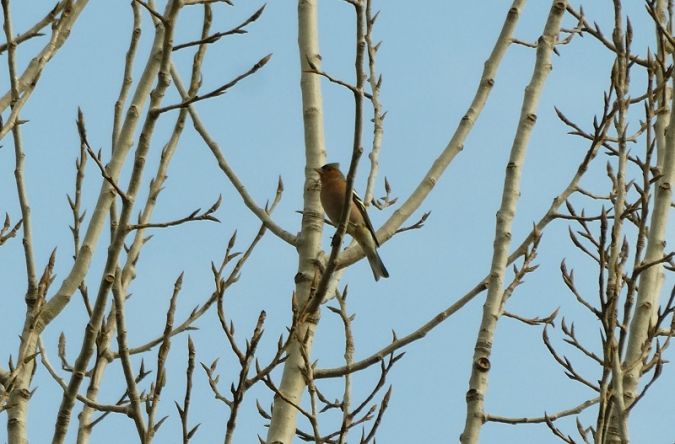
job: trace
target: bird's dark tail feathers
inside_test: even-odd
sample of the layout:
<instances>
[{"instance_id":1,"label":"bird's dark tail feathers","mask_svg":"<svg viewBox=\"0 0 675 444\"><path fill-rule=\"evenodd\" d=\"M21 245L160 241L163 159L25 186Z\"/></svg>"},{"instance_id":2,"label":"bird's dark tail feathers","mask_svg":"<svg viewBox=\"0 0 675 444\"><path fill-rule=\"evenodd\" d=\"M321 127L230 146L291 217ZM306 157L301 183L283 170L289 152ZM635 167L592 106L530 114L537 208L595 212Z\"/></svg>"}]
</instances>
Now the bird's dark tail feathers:
<instances>
[{"instance_id":1,"label":"bird's dark tail feathers","mask_svg":"<svg viewBox=\"0 0 675 444\"><path fill-rule=\"evenodd\" d=\"M389 274L379 255L376 250L373 250L373 254L368 255L367 258L373 273L375 281L378 281L381 277L388 278Z\"/></svg>"}]
</instances>

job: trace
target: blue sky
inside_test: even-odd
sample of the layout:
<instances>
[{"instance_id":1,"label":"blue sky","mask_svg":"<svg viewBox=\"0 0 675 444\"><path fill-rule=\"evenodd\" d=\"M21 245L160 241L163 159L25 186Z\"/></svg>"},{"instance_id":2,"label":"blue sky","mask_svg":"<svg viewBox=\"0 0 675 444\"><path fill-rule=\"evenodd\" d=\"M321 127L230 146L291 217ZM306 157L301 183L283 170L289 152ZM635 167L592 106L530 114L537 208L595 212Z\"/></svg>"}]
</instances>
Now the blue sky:
<instances>
[{"instance_id":1,"label":"blue sky","mask_svg":"<svg viewBox=\"0 0 675 444\"><path fill-rule=\"evenodd\" d=\"M496 212L500 202L504 171L520 109L523 90L531 75L535 51L521 46L511 47L498 72L495 88L465 146L411 222L427 211L433 211L424 228L397 235L380 250L392 278L374 282L365 260L349 268L342 283L350 285L349 310L357 315L353 326L358 360L388 343L393 329L401 336L414 330L474 286L489 270ZM383 74L382 103L387 113L376 196L382 195L385 175L401 202L410 194L448 140L472 99L483 64L494 44L510 2L454 2L430 0L421 5L400 0L375 2L382 11L374 34L382 43L377 68ZM75 119L78 105L85 113L91 146L109 153L113 105L118 93L131 21L128 2L91 2L77 22L66 45L49 64L22 115L28 191L34 219L34 237L38 267L45 265L52 248L58 247L56 287L72 264L71 215L66 199L74 184L74 163L79 150ZM273 218L290 233L299 231L304 159L295 1L270 0L261 19L243 36L228 37L211 46L205 63L202 90L209 90L236 76L266 54L274 54L269 64L222 97L197 104L200 115L251 193L261 205L273 196L279 174L287 190ZM212 292L210 262L219 260L234 229L241 249L260 227L220 170L203 142L188 123L153 219L160 221L182 216L223 196L218 223L201 222L153 232L154 236L142 253L128 306L127 322L131 344L141 343L160 333L175 277L186 272L176 319L184 318ZM406 348L406 355L389 374L394 393L378 436L378 443L455 442L463 428L470 363L481 314L482 297L477 298L422 340ZM525 165L513 238L518 244L571 177L587 148L585 143L570 136L555 115L554 105L587 129L600 110L613 58L593 38L587 36L559 49L540 106ZM507 416L539 416L573 406L594 395L566 378L544 350L539 329L502 318L497 329L486 408L489 413ZM266 332L261 344L261 361L268 359L288 322L298 256L292 248L268 233L252 256L239 281L225 294L225 314L236 323L238 334L250 334L261 309L267 310ZM541 265L510 299L508 310L529 317L548 314L557 307L596 351L599 347L599 326L578 307L563 285L557 268L564 257L591 294L596 270L569 245L566 222L555 222L545 231L537 262ZM320 5L320 32L323 69L338 78L353 79L353 9L339 0L325 0ZM19 238L0 248L1 311L8 314L0 325L0 360L16 353L16 338L23 322L24 271ZM670 428L675 379L669 368L631 417L630 430L635 443L673 443L675 435ZM343 88L323 83L328 159L348 165L352 147L353 99ZM191 333L197 345L197 360L208 364L218 357L223 391L238 369L213 312L196 322L200 329ZM183 398L187 336L173 339L167 385L158 416L170 415L156 442L176 442L179 421L172 401ZM191 424L202 423L194 442L221 441L228 410L210 394L204 373L197 367ZM61 391L40 367L30 413L32 442L48 442ZM71 360L79 351L85 311L77 297L44 334L54 363L58 333L65 332ZM320 368L342 364L341 322L325 309L314 346ZM485 425L481 442L556 442L544 425ZM253 442L267 431L255 410L255 400L268 407L272 398L265 388L255 388L247 395L234 442ZM9 138L0 151L0 211L18 219L19 212L13 182L13 154ZM550 2L533 1L526 6L515 36L534 42L543 29ZM136 430L127 418L111 417L95 428L93 443L134 441ZM644 56L654 34L642 2L624 2L635 29L634 50ZM261 3L240 0L235 7L214 7L214 30L228 29L255 11ZM175 43L195 39L201 27L201 8L191 7L182 12ZM612 20L611 1L583 4L590 21L597 21L609 36ZM109 402L121 394L123 380L119 363L111 365L100 399ZM155 166L176 112L159 122L147 165ZM93 162L89 162L83 206L92 210L101 180ZM582 185L598 192L608 189L603 159L597 160ZM42 12L15 2L14 28L19 32L31 25ZM86 283L93 289L99 280L108 238L103 237ZM135 75L139 76L153 32L146 13ZM44 37L19 46L18 57L22 68L45 42ZM601 372L572 351L564 351L591 380L598 379ZM376 381L377 369L355 376L355 394ZM188 76L193 52L186 50L174 54L184 78ZM394 208L369 211L377 228L389 217ZM368 170L364 155L355 187L363 192ZM324 384L330 399L341 395L341 383ZM338 418L328 414L321 431L328 432ZM566 433L574 433L574 419L559 421ZM643 91L644 74L633 75L636 91ZM178 102L177 94L170 88L164 103ZM587 425L595 422L591 413L580 416ZM327 228L323 245L328 248L332 228ZM0 80L7 86L6 69L1 69ZM562 348L558 330L550 334ZM366 151L371 137L366 129ZM154 354L145 358L154 365Z\"/></svg>"}]
</instances>

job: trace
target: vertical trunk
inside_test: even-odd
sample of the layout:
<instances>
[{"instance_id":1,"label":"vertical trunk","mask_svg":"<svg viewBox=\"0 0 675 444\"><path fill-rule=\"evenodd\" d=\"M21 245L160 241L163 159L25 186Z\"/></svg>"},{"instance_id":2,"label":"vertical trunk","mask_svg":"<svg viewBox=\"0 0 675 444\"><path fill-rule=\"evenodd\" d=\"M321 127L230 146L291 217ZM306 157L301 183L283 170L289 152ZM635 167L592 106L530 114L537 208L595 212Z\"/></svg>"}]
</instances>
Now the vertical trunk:
<instances>
[{"instance_id":1,"label":"vertical trunk","mask_svg":"<svg viewBox=\"0 0 675 444\"><path fill-rule=\"evenodd\" d=\"M536 121L537 106L544 83L551 69L551 56L560 28L562 17L565 11L566 1L554 0L548 18L543 34L539 39L535 67L530 83L526 88L518 126L506 171L501 206L497 214L496 229L487 298L483 308L483 315L475 346L468 391L466 395L467 409L465 427L460 439L462 443L477 443L484 420L484 400L487 388L492 345L502 300L504 275L508 260L511 236L511 229L520 192L520 177L530 135Z\"/></svg>"},{"instance_id":2,"label":"vertical trunk","mask_svg":"<svg viewBox=\"0 0 675 444\"><path fill-rule=\"evenodd\" d=\"M648 350L648 334L658 309L663 280L662 278L663 268L660 263L647 268L640 276L635 312L630 325L626 352L623 365L624 369L624 395L627 408L635 399L643 365L643 360ZM675 125L675 114L671 113L664 149L659 155L658 165L662 165L661 176L657 183L649 228L646 252L643 262L648 263L660 260L663 256L666 243L666 233L670 208L673 196L672 190L675 179Z\"/></svg>"},{"instance_id":3,"label":"vertical trunk","mask_svg":"<svg viewBox=\"0 0 675 444\"><path fill-rule=\"evenodd\" d=\"M627 442L628 432L625 417L626 412L623 397L623 380L615 333L619 315L616 307L623 287L623 262L621 257L623 230L623 224L626 199L626 185L627 149L626 145L627 117L629 102L628 93L630 77L629 73L628 56L632 34L630 28L624 33L620 6L620 2L615 1L615 24L613 34L613 39L616 50L616 58L612 74L613 85L617 96L616 103L618 107L617 116L614 121L618 142L618 168L612 193L614 197L613 221L608 262L606 264L608 272L606 294L607 304L604 325L605 331L604 358L609 367L602 370L605 383L601 384L601 397L609 402L601 402L596 431L596 441L618 443ZM605 417L607 407L611 418L609 426L605 431L601 422ZM611 367L611 384L608 377Z\"/></svg>"},{"instance_id":4,"label":"vertical trunk","mask_svg":"<svg viewBox=\"0 0 675 444\"><path fill-rule=\"evenodd\" d=\"M665 149L667 125L670 118L669 96L672 90L670 87L662 88L657 98L657 109L661 110L656 116L655 129L657 156L657 166L660 172L663 170L664 155ZM669 44L663 41L663 38L657 29L656 35L657 51L656 57L664 66L668 65L668 53L664 47ZM667 28L666 5L666 0L657 0L655 6L655 11L659 22ZM664 71L656 68L655 72L657 85L663 85L668 82L664 78Z\"/></svg>"},{"instance_id":5,"label":"vertical trunk","mask_svg":"<svg viewBox=\"0 0 675 444\"><path fill-rule=\"evenodd\" d=\"M318 178L314 170L322 165L325 159L323 119L323 109L319 76L305 72L310 68L308 61L319 67L320 63L318 32L318 0L298 0L298 22L299 30L298 39L301 70L301 82L306 158L303 216L298 248L299 258L298 272L296 276L295 301L301 307L308 301L315 271L315 259L320 247L323 218L319 195ZM289 400L299 404L305 387L305 383L301 369L304 365L300 347L305 347L309 354L311 348L315 329L318 322L317 317L305 321L297 327L296 336L288 348L288 358L284 365L282 380L279 389ZM273 404L272 418L266 442L290 444L295 433L297 411L292 405L277 396ZM304 338L304 346L300 341Z\"/></svg>"},{"instance_id":6,"label":"vertical trunk","mask_svg":"<svg viewBox=\"0 0 675 444\"><path fill-rule=\"evenodd\" d=\"M27 311L21 336L16 370L13 376L12 387L7 399L7 442L11 444L23 444L28 442L27 421L29 402L31 395L30 386L35 369L35 355L37 336L40 331L37 321L45 295L38 293L32 253L30 215L30 208L24 191L23 168L24 154L21 148L20 126L12 126L17 166L15 172L19 197L22 209L25 254L28 278L28 290L26 295ZM37 57L33 58L21 77L17 78L14 62L14 54L15 46L9 48L8 65L9 63L11 90L0 99L0 110L10 105L18 120L18 111L21 107L14 109L22 92L22 100L27 100L31 92L25 89L33 88L46 64L66 41L75 22L89 0L82 0L76 3L64 6L57 25L53 26L50 40ZM9 44L14 45L9 2L3 3L5 33Z\"/></svg>"},{"instance_id":7,"label":"vertical trunk","mask_svg":"<svg viewBox=\"0 0 675 444\"><path fill-rule=\"evenodd\" d=\"M61 401L54 430L52 444L60 444L64 442L78 390L85 376L85 370L95 350L95 340L100 330L107 303L108 293L113 284L120 252L122 251L130 218L140 185L140 180L150 146L150 140L159 116L157 110L170 83L169 73L174 25L179 11L182 6L182 0L172 0L167 3L163 24L157 26L157 33L162 35L162 49L158 54L160 58L158 65L156 86L150 94L149 110L140 135L138 146L135 152L133 168L126 192L127 198L124 203L119 219L119 224L112 239L90 319L86 326L81 348L74 365L72 375ZM146 73L153 64L150 62L146 68ZM116 149L113 158L119 154ZM80 259L79 255L76 262Z\"/></svg>"},{"instance_id":8,"label":"vertical trunk","mask_svg":"<svg viewBox=\"0 0 675 444\"><path fill-rule=\"evenodd\" d=\"M21 360L17 362L18 370L15 378L13 382L13 387L9 395L7 405L10 406L7 411L8 421L7 419L8 444L28 444L28 434L27 430L29 401L31 396L30 387L35 365L35 359L31 359L28 363L21 364ZM37 336L32 331L28 332L24 328L24 334L26 334L26 338L22 343L22 350L26 350L22 353L26 356L33 354L36 349L36 342ZM26 319L26 324L31 323L30 319ZM27 318L31 317L30 313Z\"/></svg>"},{"instance_id":9,"label":"vertical trunk","mask_svg":"<svg viewBox=\"0 0 675 444\"><path fill-rule=\"evenodd\" d=\"M76 444L88 444L90 441L92 430L91 424L93 419L91 418L96 412L91 407L84 405L78 416L78 430ZM108 361L104 359L96 360L96 363L92 373L86 395L88 399L97 400L100 385L107 368ZM107 346L110 342L110 338L113 332L111 331L105 335L104 341Z\"/></svg>"},{"instance_id":10,"label":"vertical trunk","mask_svg":"<svg viewBox=\"0 0 675 444\"><path fill-rule=\"evenodd\" d=\"M673 104L668 105L668 86L657 97L657 108L663 110L656 115L655 134L657 153L657 168L662 175L657 183L649 227L646 252L643 261L647 263L657 261L663 257L666 241L665 237L668 223L668 218L673 195L672 189L675 178L675 118L671 111ZM648 268L640 276L636 305L629 329L626 351L623 363L623 389L625 407L629 407L635 401L643 365L643 360L649 351L649 332L658 309L663 280L663 266L659 263ZM627 420L621 415L613 415L608 426L608 437L610 442L620 442L617 431L626 426L620 422ZM659 21L665 25L666 0L657 0L655 8ZM665 64L667 55L661 38L657 31L657 57ZM656 69L656 75L658 84L667 84L669 80L664 78L661 69Z\"/></svg>"}]
</instances>

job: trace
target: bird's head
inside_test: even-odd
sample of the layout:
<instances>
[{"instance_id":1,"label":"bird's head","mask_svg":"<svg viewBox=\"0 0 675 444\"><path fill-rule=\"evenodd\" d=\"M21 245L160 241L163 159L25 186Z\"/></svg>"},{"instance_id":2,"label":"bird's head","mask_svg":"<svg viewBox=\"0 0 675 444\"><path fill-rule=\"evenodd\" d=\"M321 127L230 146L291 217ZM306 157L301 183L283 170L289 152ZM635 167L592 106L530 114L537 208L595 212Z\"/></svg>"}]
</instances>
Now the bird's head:
<instances>
[{"instance_id":1,"label":"bird's head","mask_svg":"<svg viewBox=\"0 0 675 444\"><path fill-rule=\"evenodd\" d=\"M336 177L341 177L343 176L339 168L339 163L329 163L324 165L320 168L314 169L319 175L321 180L328 179Z\"/></svg>"}]
</instances>

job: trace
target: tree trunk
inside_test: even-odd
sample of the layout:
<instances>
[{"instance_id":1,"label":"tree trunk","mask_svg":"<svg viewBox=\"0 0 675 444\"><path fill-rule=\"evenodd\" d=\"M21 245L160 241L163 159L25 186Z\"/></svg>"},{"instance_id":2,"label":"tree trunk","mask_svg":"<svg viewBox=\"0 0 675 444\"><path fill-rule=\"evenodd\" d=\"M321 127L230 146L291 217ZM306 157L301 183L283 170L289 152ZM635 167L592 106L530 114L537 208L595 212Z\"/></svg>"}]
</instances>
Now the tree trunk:
<instances>
[{"instance_id":1,"label":"tree trunk","mask_svg":"<svg viewBox=\"0 0 675 444\"><path fill-rule=\"evenodd\" d=\"M323 211L320 203L317 173L313 169L322 166L325 160L323 116L323 107L319 76L307 72L310 68L309 61L318 68L320 64L318 29L318 0L300 0L298 4L298 16L299 30L298 39L301 69L301 79L306 159L303 216L298 248L299 260L294 302L301 308L308 301L315 273L315 260L320 247L323 222ZM279 390L286 398L296 404L300 404L305 385L302 369L305 365L302 353L302 346L309 355L311 350L315 328L319 320L317 314L316 318L303 320L296 330L288 349L288 358L285 363L282 379ZM277 395L273 403L272 419L266 440L268 444L277 443L288 444L292 442L296 428L297 409Z\"/></svg>"}]
</instances>

